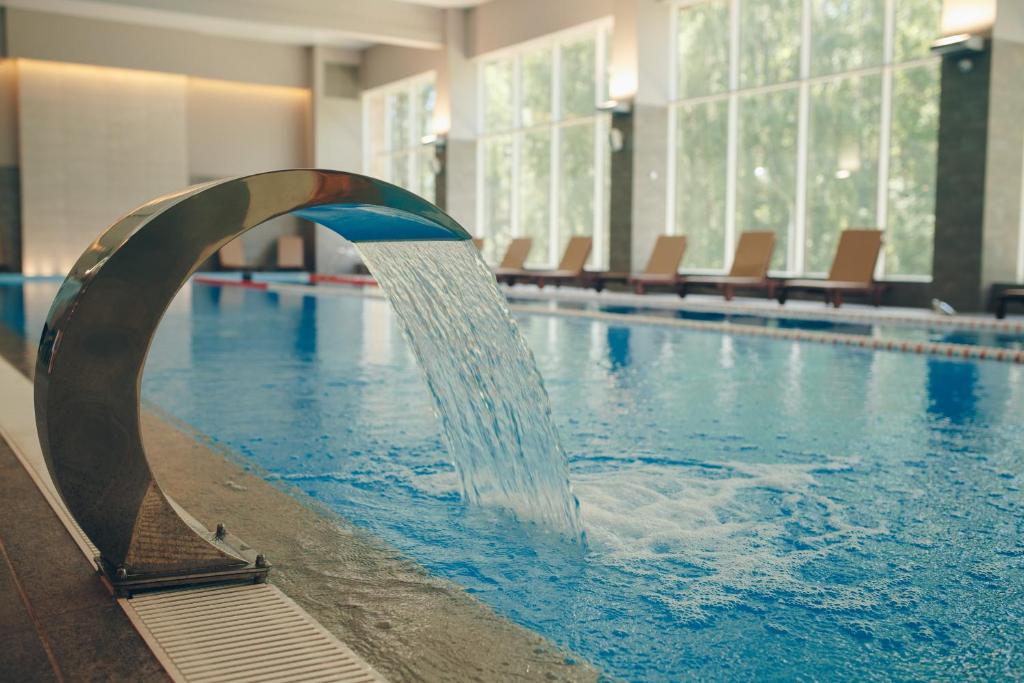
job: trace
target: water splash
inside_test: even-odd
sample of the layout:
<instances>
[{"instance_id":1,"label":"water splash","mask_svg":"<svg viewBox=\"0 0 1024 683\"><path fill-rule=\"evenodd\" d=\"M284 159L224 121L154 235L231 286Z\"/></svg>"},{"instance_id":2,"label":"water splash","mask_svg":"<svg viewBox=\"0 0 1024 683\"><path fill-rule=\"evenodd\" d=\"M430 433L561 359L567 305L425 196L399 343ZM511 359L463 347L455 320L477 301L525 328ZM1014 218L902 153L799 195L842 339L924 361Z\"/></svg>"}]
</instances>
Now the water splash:
<instances>
[{"instance_id":1,"label":"water splash","mask_svg":"<svg viewBox=\"0 0 1024 683\"><path fill-rule=\"evenodd\" d=\"M387 295L402 324L405 335L425 375L450 453L458 470L464 499L471 504L494 505L508 509L521 519L540 522L573 539L583 538L578 503L569 485L567 461L551 417L549 400L532 355L509 312L501 292L472 242L387 242L358 244L366 263Z\"/></svg>"}]
</instances>

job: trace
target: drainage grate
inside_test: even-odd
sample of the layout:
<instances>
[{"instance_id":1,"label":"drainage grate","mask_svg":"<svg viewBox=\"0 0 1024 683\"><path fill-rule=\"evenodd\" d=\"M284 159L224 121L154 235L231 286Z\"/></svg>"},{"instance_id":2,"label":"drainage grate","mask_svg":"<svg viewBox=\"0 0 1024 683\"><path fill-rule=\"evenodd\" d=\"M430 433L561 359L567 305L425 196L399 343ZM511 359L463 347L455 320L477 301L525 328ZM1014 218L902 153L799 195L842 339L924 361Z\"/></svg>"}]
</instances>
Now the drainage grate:
<instances>
[{"instance_id":1,"label":"drainage grate","mask_svg":"<svg viewBox=\"0 0 1024 683\"><path fill-rule=\"evenodd\" d=\"M357 655L318 624L300 607L276 588L268 584L259 584L141 594L121 601L125 610L175 681L231 683L236 681L281 683L304 681L350 683L377 683L385 680Z\"/></svg>"}]
</instances>

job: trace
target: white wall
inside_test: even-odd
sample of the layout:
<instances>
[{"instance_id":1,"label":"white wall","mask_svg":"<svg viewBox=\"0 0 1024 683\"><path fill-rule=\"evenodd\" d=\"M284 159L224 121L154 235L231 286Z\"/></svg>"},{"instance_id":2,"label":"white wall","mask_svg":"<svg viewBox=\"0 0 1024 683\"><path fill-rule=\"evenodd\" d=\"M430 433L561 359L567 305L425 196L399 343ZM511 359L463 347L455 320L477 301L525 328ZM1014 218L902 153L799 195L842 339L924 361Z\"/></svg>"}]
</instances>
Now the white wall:
<instances>
[{"instance_id":1,"label":"white wall","mask_svg":"<svg viewBox=\"0 0 1024 683\"><path fill-rule=\"evenodd\" d=\"M22 268L26 274L65 274L93 239L120 216L149 199L185 187L188 179L185 134L185 77L177 76L18 60L22 227Z\"/></svg>"}]
</instances>

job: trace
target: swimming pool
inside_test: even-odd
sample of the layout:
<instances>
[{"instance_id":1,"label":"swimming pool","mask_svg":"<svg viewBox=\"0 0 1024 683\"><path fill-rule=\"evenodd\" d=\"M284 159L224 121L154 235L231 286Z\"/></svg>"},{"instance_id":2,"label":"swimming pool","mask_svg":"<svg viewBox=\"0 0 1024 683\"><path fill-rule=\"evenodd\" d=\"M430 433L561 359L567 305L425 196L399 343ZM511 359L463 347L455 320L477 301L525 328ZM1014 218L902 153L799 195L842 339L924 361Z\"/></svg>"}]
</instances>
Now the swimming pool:
<instances>
[{"instance_id":1,"label":"swimming pool","mask_svg":"<svg viewBox=\"0 0 1024 683\"><path fill-rule=\"evenodd\" d=\"M1024 451L1024 367L593 320L529 315L517 316L547 384L590 542L584 550L491 511L464 508L418 369L384 300L366 297L323 297L192 284L172 308L156 339L144 383L145 398L242 455L266 476L330 506L441 576L451 578L501 613L565 646L617 678L643 680L999 678L1024 674L1024 499L1020 489ZM4 324L33 339L57 284L8 288L1 302Z\"/></svg>"}]
</instances>

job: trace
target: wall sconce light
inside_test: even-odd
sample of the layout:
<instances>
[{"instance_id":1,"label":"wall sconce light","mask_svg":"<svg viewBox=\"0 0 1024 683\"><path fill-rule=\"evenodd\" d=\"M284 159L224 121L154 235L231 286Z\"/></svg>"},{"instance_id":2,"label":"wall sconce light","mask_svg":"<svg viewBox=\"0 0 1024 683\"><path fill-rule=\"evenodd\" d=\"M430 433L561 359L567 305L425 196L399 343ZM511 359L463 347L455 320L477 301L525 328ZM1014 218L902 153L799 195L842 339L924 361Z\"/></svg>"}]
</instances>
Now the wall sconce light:
<instances>
[{"instance_id":1,"label":"wall sconce light","mask_svg":"<svg viewBox=\"0 0 1024 683\"><path fill-rule=\"evenodd\" d=\"M603 112L610 112L616 114L628 114L632 113L633 107L633 103L632 99L608 99L597 105L597 110Z\"/></svg>"},{"instance_id":2,"label":"wall sconce light","mask_svg":"<svg viewBox=\"0 0 1024 683\"><path fill-rule=\"evenodd\" d=\"M933 42L930 47L930 51L934 54L941 55L949 55L967 53L978 53L984 51L985 45L985 38L980 35L974 35L966 33L963 33L941 38Z\"/></svg>"}]
</instances>

